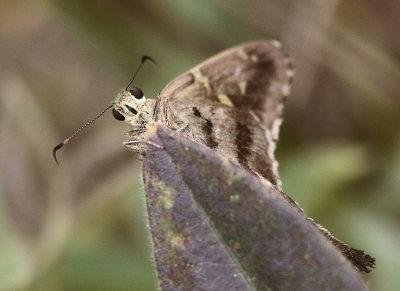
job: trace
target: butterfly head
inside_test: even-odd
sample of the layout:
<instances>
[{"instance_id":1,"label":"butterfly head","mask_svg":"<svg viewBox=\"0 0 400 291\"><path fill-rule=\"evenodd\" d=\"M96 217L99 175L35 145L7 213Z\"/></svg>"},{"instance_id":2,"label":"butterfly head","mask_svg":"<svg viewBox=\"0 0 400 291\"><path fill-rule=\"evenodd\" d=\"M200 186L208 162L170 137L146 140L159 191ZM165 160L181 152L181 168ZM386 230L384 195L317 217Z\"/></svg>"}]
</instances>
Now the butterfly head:
<instances>
[{"instance_id":1,"label":"butterfly head","mask_svg":"<svg viewBox=\"0 0 400 291\"><path fill-rule=\"evenodd\" d=\"M153 109L153 100L146 99L141 89L133 86L130 90L122 89L118 94L112 104L113 108L112 113L115 119L128 122L133 126L144 126L151 120Z\"/></svg>"}]
</instances>

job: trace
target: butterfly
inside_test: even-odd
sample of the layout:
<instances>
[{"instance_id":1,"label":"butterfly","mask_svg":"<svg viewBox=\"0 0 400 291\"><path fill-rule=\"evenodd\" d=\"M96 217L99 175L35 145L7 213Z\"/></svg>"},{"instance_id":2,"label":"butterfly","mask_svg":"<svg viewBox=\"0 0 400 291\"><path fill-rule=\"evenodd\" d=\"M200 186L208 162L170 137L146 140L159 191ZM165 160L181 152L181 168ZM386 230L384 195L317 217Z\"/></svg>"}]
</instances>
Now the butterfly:
<instances>
[{"instance_id":1,"label":"butterfly","mask_svg":"<svg viewBox=\"0 0 400 291\"><path fill-rule=\"evenodd\" d=\"M135 87L129 88L134 78L128 86L120 91L110 106L105 109L99 116L112 107L112 114L116 119L130 123L129 140L124 143L131 150L144 153L147 145L160 146L145 139L147 128L157 121L179 132L184 136L206 146L248 170L258 177L265 183L273 186L295 207L302 212L301 208L288 196L280 190L281 184L277 169L278 165L274 153L278 139L279 130L282 120L283 105L289 94L294 75L294 70L289 57L282 49L281 43L275 40L269 41L259 40L242 44L219 53L168 83L155 99L146 98L140 88ZM362 251L354 249L335 238L330 233L310 219L310 220L355 266L359 270L367 272L374 266L374 259ZM69 138L55 147L53 153L56 159L55 152L89 124L99 117L96 117L81 128ZM140 65L134 76L146 60L154 61L151 57L144 56Z\"/></svg>"},{"instance_id":2,"label":"butterfly","mask_svg":"<svg viewBox=\"0 0 400 291\"><path fill-rule=\"evenodd\" d=\"M114 117L119 120L124 120L131 125L130 140L124 143L131 149L138 152L143 151L144 135L148 126L154 122L160 122L180 132L184 135L216 151L226 157L234 161L275 185L279 187L280 183L274 152L276 146L284 100L288 97L294 72L289 57L281 50L281 44L277 41L253 41L227 50L213 57L174 79L161 91L157 99L147 99L139 88L134 88L127 90L122 90L114 101L113 112Z\"/></svg>"}]
</instances>

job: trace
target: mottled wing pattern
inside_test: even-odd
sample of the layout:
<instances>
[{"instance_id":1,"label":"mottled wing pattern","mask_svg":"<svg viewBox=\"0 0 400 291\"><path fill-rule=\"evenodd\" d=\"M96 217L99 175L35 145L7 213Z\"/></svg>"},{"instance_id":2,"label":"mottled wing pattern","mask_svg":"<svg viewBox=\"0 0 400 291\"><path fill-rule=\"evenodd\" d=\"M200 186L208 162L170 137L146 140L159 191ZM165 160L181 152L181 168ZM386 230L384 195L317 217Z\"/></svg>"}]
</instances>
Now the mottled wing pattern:
<instances>
[{"instance_id":1,"label":"mottled wing pattern","mask_svg":"<svg viewBox=\"0 0 400 291\"><path fill-rule=\"evenodd\" d=\"M159 101L167 100L175 116L190 126L195 140L204 144L230 159L235 161L279 187L280 181L277 171L277 163L274 157L274 152L278 136L283 107L283 103L288 95L293 75L293 70L288 56L281 50L281 44L277 41L253 41L226 50L207 60L196 67L174 79L160 92Z\"/></svg>"},{"instance_id":2,"label":"mottled wing pattern","mask_svg":"<svg viewBox=\"0 0 400 291\"><path fill-rule=\"evenodd\" d=\"M207 60L196 67L174 79L162 90L159 96L160 100L167 100L176 118L190 125L195 139L245 167L274 184L280 187L280 182L277 170L277 163L274 157L274 152L278 136L283 107L283 103L288 95L293 75L293 70L288 56L281 50L281 44L277 41L253 41L226 50Z\"/></svg>"},{"instance_id":3,"label":"mottled wing pattern","mask_svg":"<svg viewBox=\"0 0 400 291\"><path fill-rule=\"evenodd\" d=\"M230 159L235 161L280 188L280 181L277 171L277 163L274 156L284 102L289 93L294 72L288 56L282 51L280 43L276 41L254 41L231 48L207 60L191 70L179 76L169 83L161 92L157 103L168 102L171 113L176 119L188 124L193 132L192 138L204 144ZM362 251L354 249L332 236L329 232L309 218L312 223L351 261L358 270L368 272L375 266L375 259ZM169 124L165 117L169 115L159 109L154 119ZM280 192L288 201L301 212L301 208L289 197L285 193Z\"/></svg>"}]
</instances>

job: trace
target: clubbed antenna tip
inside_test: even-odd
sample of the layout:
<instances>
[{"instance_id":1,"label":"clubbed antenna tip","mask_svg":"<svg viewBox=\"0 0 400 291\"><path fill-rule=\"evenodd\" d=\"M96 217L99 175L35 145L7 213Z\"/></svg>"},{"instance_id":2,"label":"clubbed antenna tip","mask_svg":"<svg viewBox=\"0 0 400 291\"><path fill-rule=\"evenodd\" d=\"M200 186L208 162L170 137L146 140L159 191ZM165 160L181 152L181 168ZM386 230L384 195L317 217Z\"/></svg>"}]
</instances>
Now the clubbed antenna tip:
<instances>
[{"instance_id":1,"label":"clubbed antenna tip","mask_svg":"<svg viewBox=\"0 0 400 291\"><path fill-rule=\"evenodd\" d=\"M144 55L141 60L141 62L136 70L136 72L135 72L133 77L129 83L126 87L125 90L128 90L129 87L133 82L137 74L140 70L140 69L146 60L148 60L154 63L155 65L156 63L156 61L152 58L150 56Z\"/></svg>"},{"instance_id":2,"label":"clubbed antenna tip","mask_svg":"<svg viewBox=\"0 0 400 291\"><path fill-rule=\"evenodd\" d=\"M53 152L53 156L57 164L59 164L57 159L56 152L64 146L64 142L61 143L54 147Z\"/></svg>"}]
</instances>

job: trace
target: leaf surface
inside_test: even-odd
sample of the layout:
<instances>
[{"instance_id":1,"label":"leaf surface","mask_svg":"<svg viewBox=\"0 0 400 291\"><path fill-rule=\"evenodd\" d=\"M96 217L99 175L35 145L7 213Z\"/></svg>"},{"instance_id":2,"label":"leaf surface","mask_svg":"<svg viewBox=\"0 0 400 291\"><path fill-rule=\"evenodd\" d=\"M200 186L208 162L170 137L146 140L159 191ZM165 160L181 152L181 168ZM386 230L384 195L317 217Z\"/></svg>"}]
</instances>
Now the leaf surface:
<instances>
[{"instance_id":1,"label":"leaf surface","mask_svg":"<svg viewBox=\"0 0 400 291\"><path fill-rule=\"evenodd\" d=\"M321 233L304 215L285 198L283 193L272 186L261 183L257 177L208 148L189 140L159 124L155 124L147 133L148 140L163 147L148 145L143 162L143 177L151 236L160 286L162 290L367 290L365 284L355 269L347 260Z\"/></svg>"}]
</instances>

